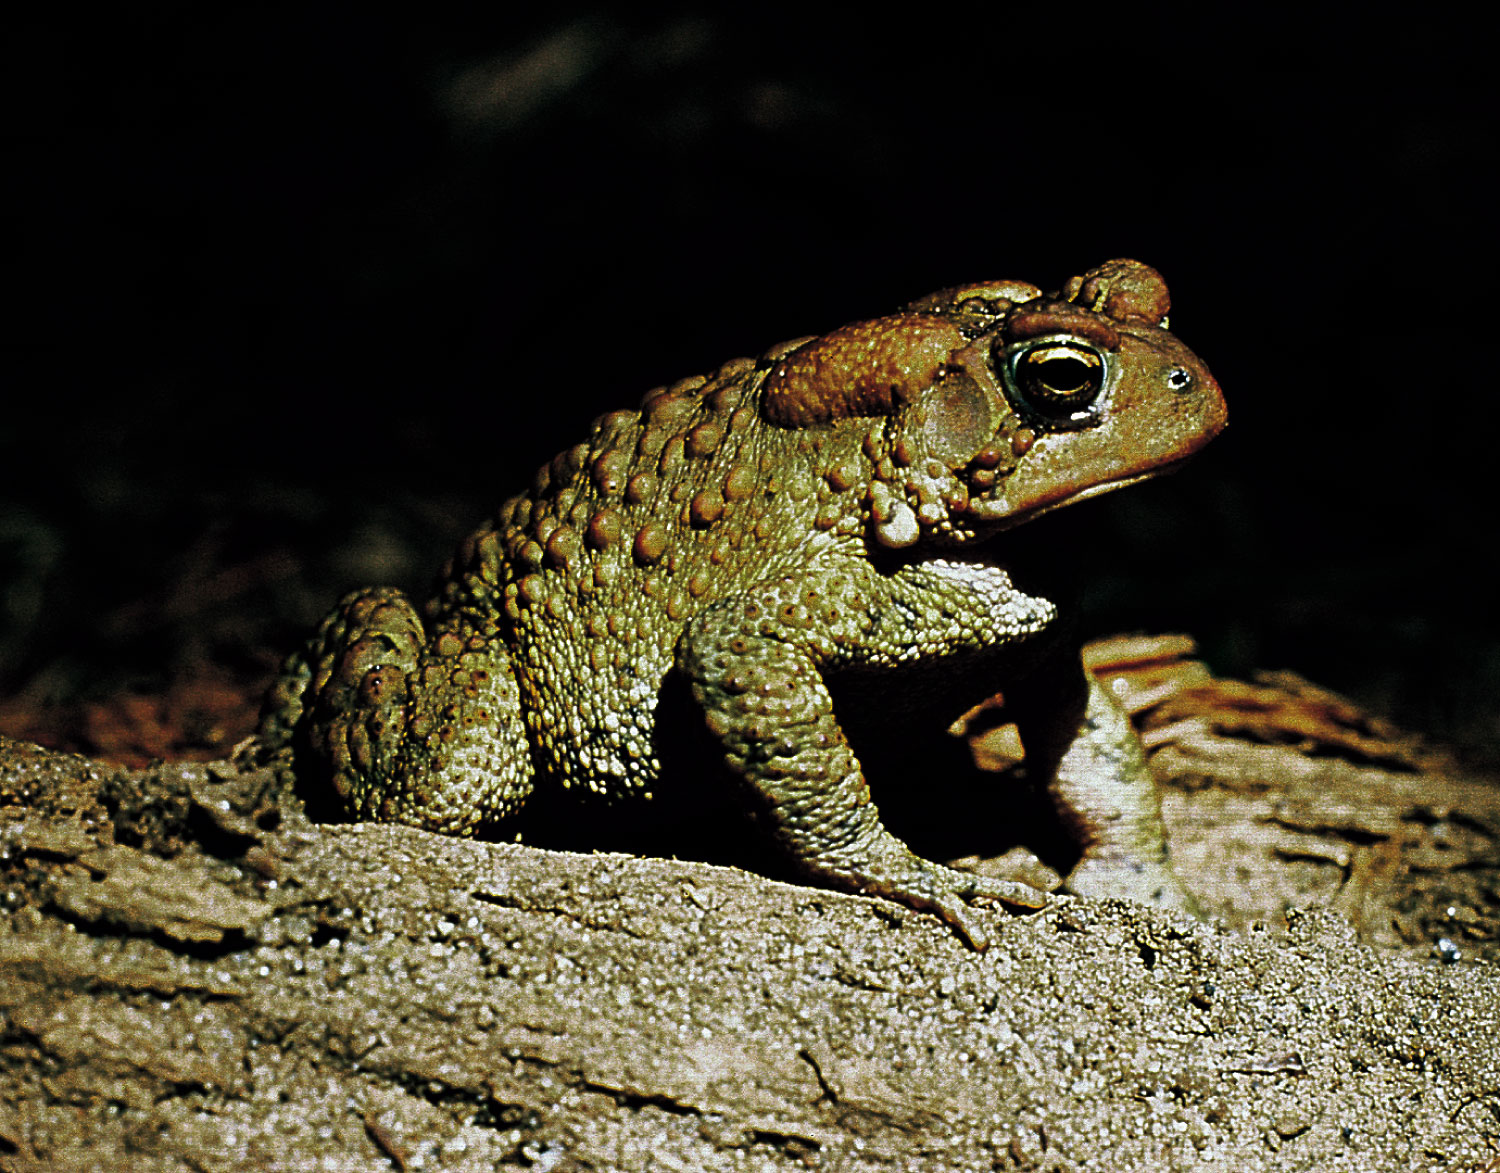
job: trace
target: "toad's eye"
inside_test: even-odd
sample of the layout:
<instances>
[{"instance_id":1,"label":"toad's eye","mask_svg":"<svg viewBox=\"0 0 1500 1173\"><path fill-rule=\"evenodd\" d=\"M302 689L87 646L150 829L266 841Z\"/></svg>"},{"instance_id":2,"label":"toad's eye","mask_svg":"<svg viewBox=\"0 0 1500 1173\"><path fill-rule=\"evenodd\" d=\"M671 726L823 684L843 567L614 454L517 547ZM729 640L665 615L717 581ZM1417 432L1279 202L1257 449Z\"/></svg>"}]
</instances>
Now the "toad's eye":
<instances>
[{"instance_id":1,"label":"toad's eye","mask_svg":"<svg viewBox=\"0 0 1500 1173\"><path fill-rule=\"evenodd\" d=\"M1085 426L1094 419L1101 403L1107 382L1108 366L1105 353L1072 339L1037 339L1012 349L1005 355L1003 366L1007 390L1015 405L1045 425L1062 428Z\"/></svg>"}]
</instances>

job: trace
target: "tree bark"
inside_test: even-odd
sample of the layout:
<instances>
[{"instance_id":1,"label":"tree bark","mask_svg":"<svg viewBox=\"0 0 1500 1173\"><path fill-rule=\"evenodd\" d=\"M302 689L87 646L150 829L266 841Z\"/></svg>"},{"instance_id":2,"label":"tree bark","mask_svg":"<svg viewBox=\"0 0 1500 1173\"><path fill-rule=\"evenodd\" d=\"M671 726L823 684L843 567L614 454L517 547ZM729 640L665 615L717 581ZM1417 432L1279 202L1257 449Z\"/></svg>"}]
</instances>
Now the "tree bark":
<instances>
[{"instance_id":1,"label":"tree bark","mask_svg":"<svg viewBox=\"0 0 1500 1173\"><path fill-rule=\"evenodd\" d=\"M1500 944L1500 790L1293 677L1247 685L1211 680L1175 645L1115 645L1094 657L1135 709L1161 780L1176 866L1212 921L1117 902L1058 897L1036 916L984 910L992 947L976 954L936 919L881 901L781 883L722 866L444 838L404 827L313 825L270 775L220 763L164 765L139 773L0 741L0 838L5 916L0 935L0 1170L687 1169L1490 1169L1500 1147ZM1004 766L1004 725L971 718L969 734L980 764Z\"/></svg>"}]
</instances>

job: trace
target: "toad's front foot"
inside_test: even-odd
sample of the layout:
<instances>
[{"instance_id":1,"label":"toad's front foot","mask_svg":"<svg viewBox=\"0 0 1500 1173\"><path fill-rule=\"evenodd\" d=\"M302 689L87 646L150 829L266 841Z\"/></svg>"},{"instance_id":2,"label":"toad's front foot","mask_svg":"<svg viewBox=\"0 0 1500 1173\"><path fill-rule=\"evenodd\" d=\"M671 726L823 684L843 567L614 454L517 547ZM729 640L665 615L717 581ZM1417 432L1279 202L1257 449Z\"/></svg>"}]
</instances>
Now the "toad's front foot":
<instances>
[{"instance_id":1,"label":"toad's front foot","mask_svg":"<svg viewBox=\"0 0 1500 1173\"><path fill-rule=\"evenodd\" d=\"M1161 909L1179 911L1195 916L1201 912L1192 895L1182 886L1166 859L1144 860L1134 855L1114 856L1100 853L1086 857L1069 876L1066 883L1067 890L1079 896L1125 899Z\"/></svg>"},{"instance_id":2,"label":"toad's front foot","mask_svg":"<svg viewBox=\"0 0 1500 1173\"><path fill-rule=\"evenodd\" d=\"M1048 906L1048 894L1025 883L972 874L919 858L882 829L883 842L876 850L872 861L849 868L852 875L829 869L824 860L808 861L809 870L816 868L820 877L844 884L852 883L861 891L886 897L906 905L938 914L961 935L969 946L982 952L988 945L988 935L968 900L996 902L1024 910L1038 910Z\"/></svg>"}]
</instances>

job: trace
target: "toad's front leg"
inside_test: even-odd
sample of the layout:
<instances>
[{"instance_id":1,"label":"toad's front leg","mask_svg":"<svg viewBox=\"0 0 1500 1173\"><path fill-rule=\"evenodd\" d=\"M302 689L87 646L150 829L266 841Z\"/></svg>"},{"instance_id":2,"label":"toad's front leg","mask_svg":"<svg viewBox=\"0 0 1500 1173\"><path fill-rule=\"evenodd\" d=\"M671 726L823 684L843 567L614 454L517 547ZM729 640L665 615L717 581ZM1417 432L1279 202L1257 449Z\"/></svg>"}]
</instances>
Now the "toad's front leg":
<instances>
[{"instance_id":1,"label":"toad's front leg","mask_svg":"<svg viewBox=\"0 0 1500 1173\"><path fill-rule=\"evenodd\" d=\"M1196 914L1197 904L1172 871L1156 786L1128 714L1105 686L1082 671L1076 656L1058 656L1028 676L1014 698L1007 689L1006 710L1016 720L1025 750L1026 770L1044 785L1081 850L1080 860L1067 879L1067 889L1078 895L1119 897Z\"/></svg>"},{"instance_id":2,"label":"toad's front leg","mask_svg":"<svg viewBox=\"0 0 1500 1173\"><path fill-rule=\"evenodd\" d=\"M1039 631L1055 615L1050 603L1018 593L1002 570L959 564L934 563L905 567L888 577L858 561L831 574L788 577L729 600L695 618L680 641L676 658L733 770L750 785L781 845L807 874L845 888L879 895L940 914L976 948L984 948L987 937L965 900L974 896L1028 908L1044 907L1046 894L1023 884L973 875L920 858L883 826L860 766L834 716L822 670L856 663L887 667L988 648Z\"/></svg>"}]
</instances>

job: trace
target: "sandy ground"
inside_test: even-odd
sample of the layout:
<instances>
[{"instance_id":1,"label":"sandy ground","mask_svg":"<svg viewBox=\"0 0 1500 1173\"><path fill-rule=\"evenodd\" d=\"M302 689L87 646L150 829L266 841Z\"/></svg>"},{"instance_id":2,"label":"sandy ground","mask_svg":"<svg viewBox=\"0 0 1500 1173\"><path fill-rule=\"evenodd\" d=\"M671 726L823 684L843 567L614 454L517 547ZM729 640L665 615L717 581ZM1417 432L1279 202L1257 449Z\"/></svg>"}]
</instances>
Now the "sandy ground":
<instances>
[{"instance_id":1,"label":"sandy ground","mask_svg":"<svg viewBox=\"0 0 1500 1173\"><path fill-rule=\"evenodd\" d=\"M0 1170L558 1169L1493 1170L1500 1150L1500 986L1494 965L1500 886L1500 791L1484 783L1206 735L1201 727L1154 739L1178 866L1213 918L1203 922L1120 902L1060 898L1037 916L989 912L993 946L976 954L933 918L872 899L829 893L706 864L454 840L396 826L314 826L270 775L210 762L132 772L14 742L0 742L0 846L6 906L0 941Z\"/></svg>"}]
</instances>

